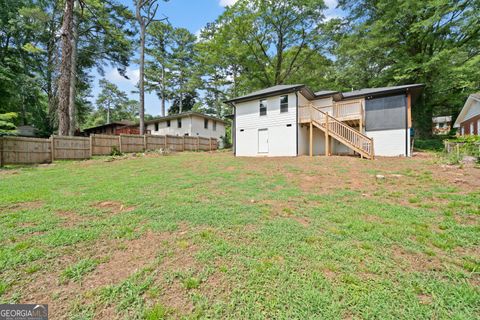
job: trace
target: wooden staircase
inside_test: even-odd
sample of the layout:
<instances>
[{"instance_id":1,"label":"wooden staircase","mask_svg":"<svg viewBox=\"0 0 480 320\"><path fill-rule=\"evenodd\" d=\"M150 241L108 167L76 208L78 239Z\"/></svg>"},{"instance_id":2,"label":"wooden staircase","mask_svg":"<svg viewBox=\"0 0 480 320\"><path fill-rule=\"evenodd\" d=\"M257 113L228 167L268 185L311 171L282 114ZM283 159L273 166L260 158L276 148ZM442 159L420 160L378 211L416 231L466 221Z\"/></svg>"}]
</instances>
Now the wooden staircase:
<instances>
[{"instance_id":1,"label":"wooden staircase","mask_svg":"<svg viewBox=\"0 0 480 320\"><path fill-rule=\"evenodd\" d=\"M374 153L373 140L362 133L325 112L314 106L310 105L308 108L311 124L326 133L326 137L330 136L355 151L363 157L370 159L374 159ZM328 139L326 139L326 147L328 151Z\"/></svg>"}]
</instances>

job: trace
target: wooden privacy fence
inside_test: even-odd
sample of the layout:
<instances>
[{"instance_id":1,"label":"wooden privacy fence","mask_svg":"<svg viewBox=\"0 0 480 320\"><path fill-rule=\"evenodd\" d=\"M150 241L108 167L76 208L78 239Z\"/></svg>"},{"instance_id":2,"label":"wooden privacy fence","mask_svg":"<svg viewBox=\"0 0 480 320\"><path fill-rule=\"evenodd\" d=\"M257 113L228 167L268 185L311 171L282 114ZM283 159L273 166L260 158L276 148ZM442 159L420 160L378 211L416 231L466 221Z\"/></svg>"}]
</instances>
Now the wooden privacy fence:
<instances>
[{"instance_id":1,"label":"wooden privacy fence","mask_svg":"<svg viewBox=\"0 0 480 320\"><path fill-rule=\"evenodd\" d=\"M7 164L25 164L48 163L58 160L78 160L87 159L95 155L110 155L114 149L123 153L140 152L151 150L167 149L178 152L185 151L212 151L218 149L218 140L213 138L183 136L137 135L102 135L94 134L89 137L52 136L48 139L20 137L0 137L0 166Z\"/></svg>"}]
</instances>

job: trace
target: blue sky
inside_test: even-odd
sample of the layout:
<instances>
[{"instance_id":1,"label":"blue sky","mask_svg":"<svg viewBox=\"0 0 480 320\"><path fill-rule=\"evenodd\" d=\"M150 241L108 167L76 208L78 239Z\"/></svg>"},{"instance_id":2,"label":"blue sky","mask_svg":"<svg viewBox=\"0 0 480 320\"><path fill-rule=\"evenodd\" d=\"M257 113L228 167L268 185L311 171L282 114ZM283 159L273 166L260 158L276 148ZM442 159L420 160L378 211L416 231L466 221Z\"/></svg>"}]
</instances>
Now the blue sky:
<instances>
[{"instance_id":1,"label":"blue sky","mask_svg":"<svg viewBox=\"0 0 480 320\"><path fill-rule=\"evenodd\" d=\"M237 0L170 0L167 2L159 1L159 8L157 14L160 17L167 16L171 24L175 27L181 27L186 28L197 35L205 24L213 21L224 11L226 6L233 4ZM127 70L128 79L121 77L115 69L110 67L105 68L105 78L114 83L122 90L126 92L132 99L138 100L138 94L132 93L132 91L136 90L135 86L138 80L138 65L131 63ZM160 115L160 101L154 93L150 94L146 92L145 102L146 113L156 116ZM337 0L324 0L329 9L325 13L328 18L338 17L342 13L336 8ZM99 92L98 83L101 76L97 74L95 76L92 101L95 105L96 98ZM127 5L134 11L133 0L119 0L123 3Z\"/></svg>"}]
</instances>

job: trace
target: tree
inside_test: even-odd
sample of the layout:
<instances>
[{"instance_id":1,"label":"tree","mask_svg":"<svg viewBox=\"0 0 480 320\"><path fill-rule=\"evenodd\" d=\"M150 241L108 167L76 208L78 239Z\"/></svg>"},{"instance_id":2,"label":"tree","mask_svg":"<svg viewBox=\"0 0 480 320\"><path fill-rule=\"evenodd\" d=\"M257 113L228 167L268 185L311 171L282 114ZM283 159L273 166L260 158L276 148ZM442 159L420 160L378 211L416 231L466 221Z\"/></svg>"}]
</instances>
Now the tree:
<instances>
[{"instance_id":1,"label":"tree","mask_svg":"<svg viewBox=\"0 0 480 320\"><path fill-rule=\"evenodd\" d=\"M183 106L186 95L195 96L195 92L197 88L201 83L199 75L196 71L195 48L196 36L184 28L178 28L173 30L173 43L171 48L170 65L170 72L174 90L175 100L178 104L178 112L181 113L187 110L187 106ZM168 111L172 114L172 109Z\"/></svg>"},{"instance_id":2,"label":"tree","mask_svg":"<svg viewBox=\"0 0 480 320\"><path fill-rule=\"evenodd\" d=\"M150 60L146 62L145 74L146 78L146 86L149 91L155 91L161 101L161 112L162 116L166 116L166 100L172 97L173 93L170 89L172 86L171 80L170 59L171 56L169 51L173 41L172 37L173 29L169 24L159 21L157 21L152 23L148 31L147 42L148 46L146 50L147 54L150 56Z\"/></svg>"},{"instance_id":3,"label":"tree","mask_svg":"<svg viewBox=\"0 0 480 320\"><path fill-rule=\"evenodd\" d=\"M195 91L190 91L192 92L185 92L181 96L181 102L180 99L180 95L176 97L173 101L172 105L169 109L169 114L176 114L184 112L191 111L196 105L196 101L197 95Z\"/></svg>"},{"instance_id":4,"label":"tree","mask_svg":"<svg viewBox=\"0 0 480 320\"><path fill-rule=\"evenodd\" d=\"M136 114L136 110L132 110L132 106L136 107L137 105L135 101L129 100L126 93L122 91L114 84L105 79L101 79L99 83L101 90L97 98L96 102L98 111L101 115L105 115L106 119L105 123L110 123L111 121L126 120L128 119L133 120Z\"/></svg>"},{"instance_id":5,"label":"tree","mask_svg":"<svg viewBox=\"0 0 480 320\"><path fill-rule=\"evenodd\" d=\"M72 57L73 47L72 43L73 37L73 12L75 0L65 0L65 6L61 31L62 47L62 55L60 69L59 87L58 92L59 97L58 108L58 115L59 127L58 134L61 136L69 134L69 123L70 119L69 114L69 102L72 71Z\"/></svg>"},{"instance_id":6,"label":"tree","mask_svg":"<svg viewBox=\"0 0 480 320\"><path fill-rule=\"evenodd\" d=\"M15 127L14 120L19 116L15 113L11 112L9 113L0 113L0 136L13 134L16 130L16 125Z\"/></svg>"},{"instance_id":7,"label":"tree","mask_svg":"<svg viewBox=\"0 0 480 320\"><path fill-rule=\"evenodd\" d=\"M229 8L216 20L213 40L218 36L224 42L236 45L241 55L237 56L242 67L243 79L250 87L265 87L289 82L290 77L310 59L311 55L305 52L314 53L322 50L321 24L325 7L323 1L307 0L241 0ZM221 45L213 46L218 50L222 49Z\"/></svg>"},{"instance_id":8,"label":"tree","mask_svg":"<svg viewBox=\"0 0 480 320\"><path fill-rule=\"evenodd\" d=\"M136 19L140 27L140 44L139 83L139 90L140 102L139 106L140 126L140 134L144 134L145 126L145 113L144 115L145 108L144 104L145 94L145 51L146 33L147 29L151 22L155 21L155 16L158 9L158 0L135 0L136 8Z\"/></svg>"},{"instance_id":9,"label":"tree","mask_svg":"<svg viewBox=\"0 0 480 320\"><path fill-rule=\"evenodd\" d=\"M478 22L478 13L480 6L478 1L463 0L454 2L446 0L427 0L423 1L407 0L363 0L349 1L341 0L338 5L348 13L347 19L334 35L336 45L331 52L338 57L335 64L339 86L349 88L392 85L412 83L425 83L424 94L418 105L413 109L416 132L426 135L431 134L431 119L433 115L444 115L444 111L451 114L460 109L468 94L480 89L480 26Z\"/></svg>"}]
</instances>

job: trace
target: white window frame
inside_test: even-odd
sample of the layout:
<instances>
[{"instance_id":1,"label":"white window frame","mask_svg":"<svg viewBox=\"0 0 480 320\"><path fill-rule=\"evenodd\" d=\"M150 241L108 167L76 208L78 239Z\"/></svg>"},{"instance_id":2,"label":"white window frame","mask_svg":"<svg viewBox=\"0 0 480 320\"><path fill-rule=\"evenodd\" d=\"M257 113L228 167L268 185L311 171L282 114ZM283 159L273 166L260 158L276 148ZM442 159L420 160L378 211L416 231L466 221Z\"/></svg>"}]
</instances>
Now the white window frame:
<instances>
[{"instance_id":1,"label":"white window frame","mask_svg":"<svg viewBox=\"0 0 480 320\"><path fill-rule=\"evenodd\" d=\"M268 104L266 99L263 99L259 101L259 115L262 116L266 116L268 112ZM264 109L264 114L262 114L262 109Z\"/></svg>"},{"instance_id":2,"label":"white window frame","mask_svg":"<svg viewBox=\"0 0 480 320\"><path fill-rule=\"evenodd\" d=\"M280 113L288 113L289 106L288 105L289 101L287 100L289 100L289 96L287 95L283 95L281 96L280 97ZM286 110L282 110L282 105L286 106ZM286 103L281 101L284 98L286 98Z\"/></svg>"}]
</instances>

